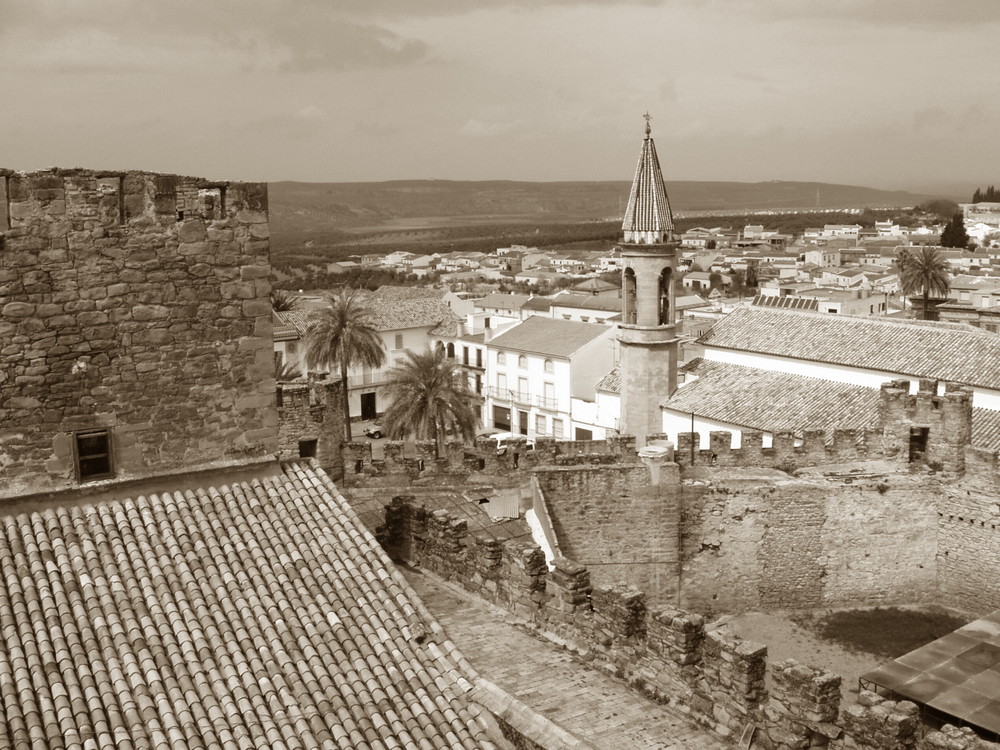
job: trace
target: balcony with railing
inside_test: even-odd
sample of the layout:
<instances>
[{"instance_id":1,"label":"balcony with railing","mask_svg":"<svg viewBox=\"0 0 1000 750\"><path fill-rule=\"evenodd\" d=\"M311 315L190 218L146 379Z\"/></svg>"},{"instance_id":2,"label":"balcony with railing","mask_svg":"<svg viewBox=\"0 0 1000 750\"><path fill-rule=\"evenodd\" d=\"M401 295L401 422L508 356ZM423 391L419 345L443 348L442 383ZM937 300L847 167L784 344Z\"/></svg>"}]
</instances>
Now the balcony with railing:
<instances>
[{"instance_id":1,"label":"balcony with railing","mask_svg":"<svg viewBox=\"0 0 1000 750\"><path fill-rule=\"evenodd\" d=\"M496 401L509 402L516 405L525 406L533 406L548 410L556 411L559 407L559 402L557 398L550 396L545 396L533 395L527 392L522 392L514 391L510 389L492 386L484 389L488 396Z\"/></svg>"},{"instance_id":2,"label":"balcony with railing","mask_svg":"<svg viewBox=\"0 0 1000 750\"><path fill-rule=\"evenodd\" d=\"M354 388L369 387L384 384L390 379L391 368L385 368L357 375L348 375L348 388Z\"/></svg>"}]
</instances>

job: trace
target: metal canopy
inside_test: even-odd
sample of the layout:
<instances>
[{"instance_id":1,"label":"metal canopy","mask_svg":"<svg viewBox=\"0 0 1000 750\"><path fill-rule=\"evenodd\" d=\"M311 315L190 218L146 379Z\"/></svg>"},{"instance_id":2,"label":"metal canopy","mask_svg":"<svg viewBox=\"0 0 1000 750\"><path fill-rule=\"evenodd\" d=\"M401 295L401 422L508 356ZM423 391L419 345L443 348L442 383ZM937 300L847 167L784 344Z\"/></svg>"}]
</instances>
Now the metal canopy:
<instances>
[{"instance_id":1,"label":"metal canopy","mask_svg":"<svg viewBox=\"0 0 1000 750\"><path fill-rule=\"evenodd\" d=\"M958 723L977 727L994 735L1000 735L1000 609L860 677L861 686L868 689L881 688L896 697L908 699L953 718Z\"/></svg>"}]
</instances>

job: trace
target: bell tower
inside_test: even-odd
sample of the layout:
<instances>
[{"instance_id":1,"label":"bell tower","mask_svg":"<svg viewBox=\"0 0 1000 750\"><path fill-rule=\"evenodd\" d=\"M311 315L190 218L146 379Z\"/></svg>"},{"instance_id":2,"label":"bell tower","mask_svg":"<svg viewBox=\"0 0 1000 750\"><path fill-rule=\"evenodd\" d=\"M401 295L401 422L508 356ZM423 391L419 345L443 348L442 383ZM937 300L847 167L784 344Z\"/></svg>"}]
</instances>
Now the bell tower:
<instances>
[{"instance_id":1,"label":"bell tower","mask_svg":"<svg viewBox=\"0 0 1000 750\"><path fill-rule=\"evenodd\" d=\"M621 387L621 432L634 435L639 446L646 444L646 434L662 432L662 417L659 404L676 390L678 339L676 330L674 282L679 242L674 239L673 218L651 133L650 116L646 114L645 134L622 226L621 258L623 263L622 294L622 322L619 328Z\"/></svg>"}]
</instances>

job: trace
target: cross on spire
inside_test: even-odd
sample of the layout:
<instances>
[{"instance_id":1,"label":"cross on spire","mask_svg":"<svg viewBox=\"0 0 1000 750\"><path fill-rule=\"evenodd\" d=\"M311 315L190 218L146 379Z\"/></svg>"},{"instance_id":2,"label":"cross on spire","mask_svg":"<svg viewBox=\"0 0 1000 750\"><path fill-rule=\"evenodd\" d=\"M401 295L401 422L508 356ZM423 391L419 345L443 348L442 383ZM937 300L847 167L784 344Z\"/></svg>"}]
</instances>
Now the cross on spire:
<instances>
[{"instance_id":1,"label":"cross on spire","mask_svg":"<svg viewBox=\"0 0 1000 750\"><path fill-rule=\"evenodd\" d=\"M646 120L645 133L647 136L649 136L651 132L650 121L653 117L647 112L642 116Z\"/></svg>"}]
</instances>

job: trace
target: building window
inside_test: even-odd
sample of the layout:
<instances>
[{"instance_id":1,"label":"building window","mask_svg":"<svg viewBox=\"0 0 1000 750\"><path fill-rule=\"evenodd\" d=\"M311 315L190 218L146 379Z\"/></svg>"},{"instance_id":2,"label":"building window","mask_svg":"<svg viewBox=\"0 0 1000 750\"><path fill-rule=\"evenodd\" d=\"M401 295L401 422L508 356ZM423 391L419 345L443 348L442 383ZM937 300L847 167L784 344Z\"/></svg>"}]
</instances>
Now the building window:
<instances>
[{"instance_id":1,"label":"building window","mask_svg":"<svg viewBox=\"0 0 1000 750\"><path fill-rule=\"evenodd\" d=\"M546 431L546 419L545 415L537 414L535 418L535 429L536 435L544 435Z\"/></svg>"},{"instance_id":2,"label":"building window","mask_svg":"<svg viewBox=\"0 0 1000 750\"><path fill-rule=\"evenodd\" d=\"M308 440L299 440L299 456L303 458L315 458L317 454L318 439L310 439Z\"/></svg>"},{"instance_id":3,"label":"building window","mask_svg":"<svg viewBox=\"0 0 1000 750\"><path fill-rule=\"evenodd\" d=\"M476 366L482 369L483 365L483 358L481 349L476 349Z\"/></svg>"},{"instance_id":4,"label":"building window","mask_svg":"<svg viewBox=\"0 0 1000 750\"><path fill-rule=\"evenodd\" d=\"M544 373L554 373L554 364L552 360L546 359L544 362Z\"/></svg>"},{"instance_id":5,"label":"building window","mask_svg":"<svg viewBox=\"0 0 1000 750\"><path fill-rule=\"evenodd\" d=\"M80 482L85 482L114 477L113 469L111 443L111 436L107 429L75 433L75 456L77 475Z\"/></svg>"},{"instance_id":6,"label":"building window","mask_svg":"<svg viewBox=\"0 0 1000 750\"><path fill-rule=\"evenodd\" d=\"M287 355L291 356L297 354L297 341L293 340L288 340L285 344L285 351Z\"/></svg>"},{"instance_id":7,"label":"building window","mask_svg":"<svg viewBox=\"0 0 1000 750\"><path fill-rule=\"evenodd\" d=\"M463 346L463 365L470 365L470 352L468 346Z\"/></svg>"},{"instance_id":8,"label":"building window","mask_svg":"<svg viewBox=\"0 0 1000 750\"><path fill-rule=\"evenodd\" d=\"M528 364L527 356L523 355L519 355L518 360L518 367L524 369L522 368L527 368Z\"/></svg>"},{"instance_id":9,"label":"building window","mask_svg":"<svg viewBox=\"0 0 1000 750\"><path fill-rule=\"evenodd\" d=\"M397 333L395 336L395 344L394 348L398 350L403 348L403 334Z\"/></svg>"},{"instance_id":10,"label":"building window","mask_svg":"<svg viewBox=\"0 0 1000 750\"><path fill-rule=\"evenodd\" d=\"M553 418L552 422L552 426L553 436L558 439L562 439L564 437L563 424L563 419Z\"/></svg>"},{"instance_id":11,"label":"building window","mask_svg":"<svg viewBox=\"0 0 1000 750\"><path fill-rule=\"evenodd\" d=\"M504 351L497 351L496 361L498 365L506 365L505 355Z\"/></svg>"},{"instance_id":12,"label":"building window","mask_svg":"<svg viewBox=\"0 0 1000 750\"><path fill-rule=\"evenodd\" d=\"M478 396L482 394L482 380L481 375L477 373L475 376L475 392Z\"/></svg>"}]
</instances>

